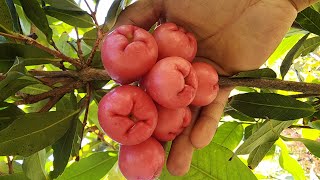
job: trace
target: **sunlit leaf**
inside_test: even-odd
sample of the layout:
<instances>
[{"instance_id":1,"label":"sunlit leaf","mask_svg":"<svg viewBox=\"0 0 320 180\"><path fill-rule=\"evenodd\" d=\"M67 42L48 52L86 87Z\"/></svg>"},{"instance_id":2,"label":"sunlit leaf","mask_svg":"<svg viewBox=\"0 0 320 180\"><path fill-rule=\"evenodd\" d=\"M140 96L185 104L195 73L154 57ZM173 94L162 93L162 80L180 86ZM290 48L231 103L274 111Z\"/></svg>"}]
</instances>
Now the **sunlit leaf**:
<instances>
[{"instance_id":1,"label":"sunlit leaf","mask_svg":"<svg viewBox=\"0 0 320 180\"><path fill-rule=\"evenodd\" d=\"M213 142L225 147L231 150L235 149L243 138L243 128L241 124L236 122L227 122L225 123L224 123L218 128L216 133L213 139Z\"/></svg>"},{"instance_id":2,"label":"sunlit leaf","mask_svg":"<svg viewBox=\"0 0 320 180\"><path fill-rule=\"evenodd\" d=\"M46 180L45 164L46 162L46 152L45 150L41 150L41 151L35 153L28 157L27 157L24 159L22 167L25 174L29 179L36 180Z\"/></svg>"},{"instance_id":3,"label":"sunlit leaf","mask_svg":"<svg viewBox=\"0 0 320 180\"><path fill-rule=\"evenodd\" d=\"M281 74L282 78L283 80L285 76L290 68L291 64L292 65L294 58L296 54L299 50L309 35L310 34L307 34L303 36L292 48L287 54L282 63L280 69Z\"/></svg>"},{"instance_id":4,"label":"sunlit leaf","mask_svg":"<svg viewBox=\"0 0 320 180\"><path fill-rule=\"evenodd\" d=\"M255 169L258 165L263 159L269 151L273 146L275 142L276 141L270 141L272 142L267 142L263 144L262 144L257 147L251 152L247 161L248 161L248 167L251 169Z\"/></svg>"},{"instance_id":5,"label":"sunlit leaf","mask_svg":"<svg viewBox=\"0 0 320 180\"><path fill-rule=\"evenodd\" d=\"M232 151L222 146L213 142L206 147L200 150L194 152L192 161L189 172L184 176L180 177L176 176L171 176L166 169L159 178L162 180L174 180L197 179L204 179L225 180L235 179L239 180L243 179L244 180L250 180L257 179L251 171L239 158L235 156L230 160L233 155Z\"/></svg>"},{"instance_id":6,"label":"sunlit leaf","mask_svg":"<svg viewBox=\"0 0 320 180\"><path fill-rule=\"evenodd\" d=\"M304 34L299 33L285 38L284 38L280 44L270 57L268 59L267 63L271 65L273 65L277 59L278 60L280 58L296 44L303 35Z\"/></svg>"},{"instance_id":7,"label":"sunlit leaf","mask_svg":"<svg viewBox=\"0 0 320 180\"><path fill-rule=\"evenodd\" d=\"M273 142L278 139L281 132L295 122L293 121L279 121L269 120L265 123L250 136L249 137L236 151L235 153L238 154L248 154L250 153L260 145L265 144L263 143Z\"/></svg>"},{"instance_id":8,"label":"sunlit leaf","mask_svg":"<svg viewBox=\"0 0 320 180\"><path fill-rule=\"evenodd\" d=\"M74 116L78 114L78 111L57 111L55 112L31 113L21 116L17 119L8 127L0 132L0 147L7 147L0 149L0 155L17 155L28 156L52 144L62 137L69 128L70 123Z\"/></svg>"},{"instance_id":9,"label":"sunlit leaf","mask_svg":"<svg viewBox=\"0 0 320 180\"><path fill-rule=\"evenodd\" d=\"M285 170L292 174L294 179L304 180L306 179L305 174L300 164L293 158L289 155L289 152L286 146L283 141L279 139L276 143L276 145L280 147L281 149L279 160L280 166Z\"/></svg>"},{"instance_id":10,"label":"sunlit leaf","mask_svg":"<svg viewBox=\"0 0 320 180\"><path fill-rule=\"evenodd\" d=\"M314 37L313 37L305 40L302 45L296 53L294 58L292 59L295 59L301 55L301 56L305 56L311 52L313 52L316 48L320 46L320 37L318 36Z\"/></svg>"},{"instance_id":11,"label":"sunlit leaf","mask_svg":"<svg viewBox=\"0 0 320 180\"><path fill-rule=\"evenodd\" d=\"M49 91L53 89L52 88L43 84L33 84L28 86L27 86L20 90L20 92L25 94L34 95L44 93Z\"/></svg>"},{"instance_id":12,"label":"sunlit leaf","mask_svg":"<svg viewBox=\"0 0 320 180\"><path fill-rule=\"evenodd\" d=\"M57 180L81 180L96 179L100 179L107 174L109 170L113 167L117 160L117 154L114 152L97 152L86 158L82 159L78 162L73 163L71 166L66 169L62 175L57 178Z\"/></svg>"},{"instance_id":13,"label":"sunlit leaf","mask_svg":"<svg viewBox=\"0 0 320 180\"><path fill-rule=\"evenodd\" d=\"M10 175L0 176L1 178L1 180L28 180L27 176L22 172L18 173L15 173Z\"/></svg>"},{"instance_id":14,"label":"sunlit leaf","mask_svg":"<svg viewBox=\"0 0 320 180\"><path fill-rule=\"evenodd\" d=\"M266 118L285 121L290 120L311 116L315 111L314 107L306 103L287 96L271 93L247 93L245 94L240 94L233 96L230 102L230 106L243 113L251 117L258 118Z\"/></svg>"}]
</instances>

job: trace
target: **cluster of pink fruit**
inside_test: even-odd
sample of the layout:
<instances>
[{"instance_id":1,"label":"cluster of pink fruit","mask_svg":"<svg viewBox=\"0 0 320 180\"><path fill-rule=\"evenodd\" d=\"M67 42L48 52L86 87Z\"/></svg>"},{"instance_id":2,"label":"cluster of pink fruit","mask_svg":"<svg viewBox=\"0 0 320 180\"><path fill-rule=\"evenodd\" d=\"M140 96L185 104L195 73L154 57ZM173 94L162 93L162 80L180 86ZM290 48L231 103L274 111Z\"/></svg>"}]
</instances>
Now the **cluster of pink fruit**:
<instances>
[{"instance_id":1,"label":"cluster of pink fruit","mask_svg":"<svg viewBox=\"0 0 320 180\"><path fill-rule=\"evenodd\" d=\"M102 46L102 60L105 68L111 78L121 85L111 91L103 97L99 104L98 114L100 125L108 136L114 140L120 143L119 162L120 170L127 179L152 179L158 177L162 170L165 159L165 152L160 142L172 141L178 135L190 124L191 118L191 112L188 105L203 106L209 104L215 99L219 88L218 83L218 76L216 70L211 66L202 62L197 62L191 63L194 58L197 51L197 43L194 35L172 23L167 23L159 25L152 34L145 30L136 26L128 25L120 26L104 38ZM139 86L129 85L134 82L138 82Z\"/></svg>"}]
</instances>

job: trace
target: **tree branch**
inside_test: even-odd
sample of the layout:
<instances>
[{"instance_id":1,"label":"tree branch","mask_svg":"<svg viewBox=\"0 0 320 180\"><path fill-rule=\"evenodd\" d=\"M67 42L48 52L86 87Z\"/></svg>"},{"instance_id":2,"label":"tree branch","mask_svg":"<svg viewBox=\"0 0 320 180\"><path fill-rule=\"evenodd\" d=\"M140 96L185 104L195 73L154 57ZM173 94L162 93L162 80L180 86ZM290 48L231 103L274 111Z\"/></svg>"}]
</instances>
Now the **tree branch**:
<instances>
[{"instance_id":1,"label":"tree branch","mask_svg":"<svg viewBox=\"0 0 320 180\"><path fill-rule=\"evenodd\" d=\"M7 158L8 164L7 162L8 168L8 172L9 174L13 174L14 172L13 167L13 163L10 157L11 156L7 156Z\"/></svg>"},{"instance_id":2,"label":"tree branch","mask_svg":"<svg viewBox=\"0 0 320 180\"><path fill-rule=\"evenodd\" d=\"M45 46L44 46L35 40L29 37L21 35L22 34L14 35L5 33L1 32L0 31L0 35L17 40L24 42L27 44L32 45L47 52L52 55L63 60L64 61L68 62L75 66L76 68L81 69L82 67L83 66L79 63L78 59L71 58L67 56L56 50L51 49Z\"/></svg>"},{"instance_id":3,"label":"tree branch","mask_svg":"<svg viewBox=\"0 0 320 180\"><path fill-rule=\"evenodd\" d=\"M17 105L26 104L32 104L37 102L48 98L52 98L58 96L63 95L74 90L75 89L77 89L83 86L84 84L84 83L80 81L77 81L68 85L53 89L53 90L43 93L35 95L30 95L24 98L23 100L19 101L16 102Z\"/></svg>"},{"instance_id":4,"label":"tree branch","mask_svg":"<svg viewBox=\"0 0 320 180\"><path fill-rule=\"evenodd\" d=\"M224 77L219 77L219 84L222 86L243 86L250 87L265 88L281 90L298 92L302 92L308 94L320 94L320 84L309 83L299 82L289 81L285 81L274 79L261 79L243 78L239 79Z\"/></svg>"}]
</instances>

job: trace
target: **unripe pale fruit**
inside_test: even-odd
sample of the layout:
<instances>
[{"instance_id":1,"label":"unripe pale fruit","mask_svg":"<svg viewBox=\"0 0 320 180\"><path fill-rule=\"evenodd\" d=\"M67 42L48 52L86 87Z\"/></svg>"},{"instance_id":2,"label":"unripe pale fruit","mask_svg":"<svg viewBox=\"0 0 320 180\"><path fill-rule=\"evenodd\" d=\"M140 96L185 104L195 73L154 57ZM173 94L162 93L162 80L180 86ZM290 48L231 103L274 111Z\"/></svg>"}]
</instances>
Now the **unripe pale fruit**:
<instances>
[{"instance_id":1,"label":"unripe pale fruit","mask_svg":"<svg viewBox=\"0 0 320 180\"><path fill-rule=\"evenodd\" d=\"M183 58L191 62L194 58L196 54L197 50L197 43L195 38L193 34L189 32L187 32L184 28L180 27L173 23L164 23L157 27L153 33L153 35L158 45L159 56L158 59L162 59L168 57L174 56L178 56Z\"/></svg>"},{"instance_id":2,"label":"unripe pale fruit","mask_svg":"<svg viewBox=\"0 0 320 180\"><path fill-rule=\"evenodd\" d=\"M151 69L156 62L158 55L158 48L155 40L151 34L145 30L141 28L135 26L129 25L124 25L117 28L111 33L105 37L102 45L101 52L102 60L104 67L112 79L121 84L128 84L133 82L137 80Z\"/></svg>"},{"instance_id":3,"label":"unripe pale fruit","mask_svg":"<svg viewBox=\"0 0 320 180\"><path fill-rule=\"evenodd\" d=\"M184 128L188 126L190 124L191 120L191 112L189 107L185 107L176 109L170 109L157 105L158 115L158 122L154 132L153 135L155 138L161 141L171 141L184 130Z\"/></svg>"},{"instance_id":4,"label":"unripe pale fruit","mask_svg":"<svg viewBox=\"0 0 320 180\"><path fill-rule=\"evenodd\" d=\"M194 62L196 63L192 63L192 65L196 72L198 79L198 87L195 98L194 99L191 104L197 106L205 106L211 103L216 97L218 93L219 89L218 79L218 75L215 69L210 65L206 63L202 62Z\"/></svg>"},{"instance_id":5,"label":"unripe pale fruit","mask_svg":"<svg viewBox=\"0 0 320 180\"><path fill-rule=\"evenodd\" d=\"M198 82L196 74L190 62L182 58L178 57L169 57L158 61L145 77L141 80L141 86L146 89L147 92L152 98L155 101L159 104L167 108L173 108L171 109L186 107L191 103L195 96L196 91L198 86Z\"/></svg>"},{"instance_id":6,"label":"unripe pale fruit","mask_svg":"<svg viewBox=\"0 0 320 180\"><path fill-rule=\"evenodd\" d=\"M123 175L129 180L152 180L160 176L164 164L165 158L165 153L163 148L161 144L154 138L150 137L150 138L143 142L139 144L131 146L121 145L119 155L119 167Z\"/></svg>"},{"instance_id":7,"label":"unripe pale fruit","mask_svg":"<svg viewBox=\"0 0 320 180\"><path fill-rule=\"evenodd\" d=\"M152 100L144 91L139 88L134 86L125 85L116 88L104 96L99 103L98 110L98 116L99 122L102 128L109 137L118 142L125 145L133 145L138 144L144 141L149 138L152 134L156 126L158 116L156 106Z\"/></svg>"}]
</instances>

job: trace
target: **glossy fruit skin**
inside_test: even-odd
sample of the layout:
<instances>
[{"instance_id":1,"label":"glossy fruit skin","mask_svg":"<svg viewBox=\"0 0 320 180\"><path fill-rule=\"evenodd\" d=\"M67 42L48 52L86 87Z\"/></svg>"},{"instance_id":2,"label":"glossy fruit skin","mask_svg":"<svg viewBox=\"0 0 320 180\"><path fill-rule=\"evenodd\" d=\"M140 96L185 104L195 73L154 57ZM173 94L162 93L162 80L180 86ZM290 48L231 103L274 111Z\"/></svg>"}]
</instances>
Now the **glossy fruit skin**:
<instances>
[{"instance_id":1,"label":"glossy fruit skin","mask_svg":"<svg viewBox=\"0 0 320 180\"><path fill-rule=\"evenodd\" d=\"M163 148L161 144L157 140L151 137L143 142L137 145L130 146L122 145L120 146L119 159L119 167L123 175L129 180L152 180L160 176L164 164L165 158L165 153Z\"/></svg>"},{"instance_id":2,"label":"glossy fruit skin","mask_svg":"<svg viewBox=\"0 0 320 180\"><path fill-rule=\"evenodd\" d=\"M216 70L210 65L206 63L202 62L193 62L192 65L196 72L198 79L198 87L195 98L194 99L191 104L197 106L205 106L211 103L216 97L218 93L219 89L218 78L218 74Z\"/></svg>"},{"instance_id":3,"label":"glossy fruit skin","mask_svg":"<svg viewBox=\"0 0 320 180\"><path fill-rule=\"evenodd\" d=\"M161 141L172 141L178 135L190 124L191 120L191 111L189 107L185 107L176 109L170 109L163 107L159 105L155 105L157 106L158 114L158 122L154 132L153 135L155 138Z\"/></svg>"},{"instance_id":4,"label":"glossy fruit skin","mask_svg":"<svg viewBox=\"0 0 320 180\"><path fill-rule=\"evenodd\" d=\"M150 70L157 61L158 53L158 47L155 40L151 34L147 31L141 28L131 25L124 25L117 28L112 32L104 38L102 45L101 52L101 56L104 67L112 79L121 84L128 84L134 82L140 78Z\"/></svg>"},{"instance_id":5,"label":"glossy fruit skin","mask_svg":"<svg viewBox=\"0 0 320 180\"><path fill-rule=\"evenodd\" d=\"M164 23L157 27L153 33L153 35L158 45L159 55L158 59L162 59L168 57L174 56L178 56L183 58L191 62L194 58L196 54L197 50L197 43L196 39L192 33L186 31L184 28L180 27L173 23Z\"/></svg>"},{"instance_id":6,"label":"glossy fruit skin","mask_svg":"<svg viewBox=\"0 0 320 180\"><path fill-rule=\"evenodd\" d=\"M98 110L98 116L99 122L102 128L109 137L121 144L128 145L133 145L138 144L144 141L149 138L152 134L156 126L158 116L156 107L154 103L150 97L142 90L135 86L125 85L116 88L111 91L103 97L99 103Z\"/></svg>"},{"instance_id":7,"label":"glossy fruit skin","mask_svg":"<svg viewBox=\"0 0 320 180\"><path fill-rule=\"evenodd\" d=\"M162 106L174 109L188 106L194 98L198 86L198 82L196 74L190 62L182 58L178 57L169 57L158 61L145 77L141 80L141 85L152 98L155 101Z\"/></svg>"}]
</instances>

